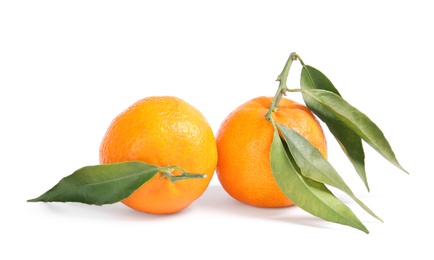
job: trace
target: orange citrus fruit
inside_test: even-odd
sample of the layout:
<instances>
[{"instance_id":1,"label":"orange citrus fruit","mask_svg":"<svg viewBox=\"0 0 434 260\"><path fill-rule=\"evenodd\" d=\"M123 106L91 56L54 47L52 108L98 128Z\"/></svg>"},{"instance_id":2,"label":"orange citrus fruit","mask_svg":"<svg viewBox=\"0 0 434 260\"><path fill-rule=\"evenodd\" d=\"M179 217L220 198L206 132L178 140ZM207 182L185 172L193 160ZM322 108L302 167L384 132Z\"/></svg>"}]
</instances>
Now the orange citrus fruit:
<instances>
[{"instance_id":1,"label":"orange citrus fruit","mask_svg":"<svg viewBox=\"0 0 434 260\"><path fill-rule=\"evenodd\" d=\"M294 205L292 201L281 192L273 176L270 163L270 152L274 128L265 116L272 102L272 97L258 97L243 104L229 114L220 127L216 137L219 158L216 170L219 181L225 190L234 198L247 204L260 207L282 207ZM322 128L310 110L305 106L288 99L282 98L278 106L277 111L273 112L272 118L276 123L284 125L296 131L303 136L325 156L327 156L326 141Z\"/></svg>"},{"instance_id":2,"label":"orange citrus fruit","mask_svg":"<svg viewBox=\"0 0 434 260\"><path fill-rule=\"evenodd\" d=\"M136 210L156 214L164 214L177 212L185 208L203 194L213 175L217 162L217 150L214 135L210 126L204 116L194 107L179 98L167 96L149 97L138 101L120 114L112 121L102 141L100 148L100 163L105 164L137 160L158 166L178 166L190 173L206 174L206 178L180 180L172 182L159 173L135 191L127 198L121 201L126 205ZM178 175L182 173L177 170L173 174Z\"/></svg>"}]
</instances>

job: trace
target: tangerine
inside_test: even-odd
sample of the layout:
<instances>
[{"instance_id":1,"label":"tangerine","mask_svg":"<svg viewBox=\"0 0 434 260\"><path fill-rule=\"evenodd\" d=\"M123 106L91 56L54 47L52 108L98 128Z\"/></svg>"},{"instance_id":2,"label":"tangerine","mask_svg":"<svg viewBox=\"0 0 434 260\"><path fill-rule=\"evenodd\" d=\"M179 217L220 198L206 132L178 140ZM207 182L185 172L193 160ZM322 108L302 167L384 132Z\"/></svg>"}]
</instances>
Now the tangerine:
<instances>
[{"instance_id":1,"label":"tangerine","mask_svg":"<svg viewBox=\"0 0 434 260\"><path fill-rule=\"evenodd\" d=\"M269 97L258 97L243 104L230 113L220 126L216 138L219 159L216 170L219 181L228 194L237 200L253 206L264 207L281 207L290 206L294 204L279 188L272 173L270 162L270 151L273 138L274 128L265 116L271 105L273 98ZM326 157L327 153L326 140L321 126L314 115L307 107L289 99L282 98L276 110L272 115L274 121L279 124L284 125L296 131L303 136Z\"/></svg>"},{"instance_id":2,"label":"tangerine","mask_svg":"<svg viewBox=\"0 0 434 260\"><path fill-rule=\"evenodd\" d=\"M125 205L139 211L156 214L165 214L177 212L185 208L203 194L209 184L215 170L217 162L217 152L215 139L212 130L205 117L196 108L179 98L167 96L160 96L141 99L132 105L116 117L109 126L101 143L99 156L101 164L106 164L136 160L159 166L177 166L183 168L186 172L206 174L206 178L181 180L173 182L159 173L135 191L127 198L120 201ZM175 170L172 175L180 175L181 171Z\"/></svg>"}]
</instances>

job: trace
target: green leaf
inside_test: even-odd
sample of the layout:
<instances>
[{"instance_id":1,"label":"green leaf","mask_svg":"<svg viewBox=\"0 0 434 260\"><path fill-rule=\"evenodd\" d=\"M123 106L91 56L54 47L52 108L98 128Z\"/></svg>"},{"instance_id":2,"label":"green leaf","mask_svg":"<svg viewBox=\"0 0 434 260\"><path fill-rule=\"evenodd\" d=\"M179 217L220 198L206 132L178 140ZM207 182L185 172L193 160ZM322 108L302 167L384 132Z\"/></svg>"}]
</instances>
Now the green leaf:
<instances>
[{"instance_id":1,"label":"green leaf","mask_svg":"<svg viewBox=\"0 0 434 260\"><path fill-rule=\"evenodd\" d=\"M332 92L320 89L309 89L311 90L304 89L302 92L321 104L348 127L353 130L356 134L377 151L381 155L398 168L407 173L407 172L399 163L389 143L383 133L375 123L370 120L367 116L351 105L338 95Z\"/></svg>"},{"instance_id":2,"label":"green leaf","mask_svg":"<svg viewBox=\"0 0 434 260\"><path fill-rule=\"evenodd\" d=\"M361 139L358 135L341 121L326 107L307 95L303 94L303 97L307 107L325 123L340 145L342 149L349 159L357 173L364 183L367 189L369 189L365 168L365 157ZM327 90L340 96L338 91L327 77L320 71L310 66L306 65L302 69L300 85L302 90L319 89Z\"/></svg>"},{"instance_id":3,"label":"green leaf","mask_svg":"<svg viewBox=\"0 0 434 260\"><path fill-rule=\"evenodd\" d=\"M350 209L330 192L324 184L303 176L299 172L299 168L292 160L287 153L278 133L275 129L270 154L271 166L273 174L279 187L285 195L289 198L299 207L311 214L325 220L349 226L360 230L366 233L370 233L359 219L354 214Z\"/></svg>"},{"instance_id":4,"label":"green leaf","mask_svg":"<svg viewBox=\"0 0 434 260\"><path fill-rule=\"evenodd\" d=\"M289 151L299 168L302 175L318 182L332 186L344 192L360 205L365 211L378 220L382 221L379 217L362 202L358 199L333 167L321 153L318 149L313 146L309 141L297 132L285 126L277 124L277 127L282 135L287 145Z\"/></svg>"},{"instance_id":5,"label":"green leaf","mask_svg":"<svg viewBox=\"0 0 434 260\"><path fill-rule=\"evenodd\" d=\"M89 166L79 169L70 175L62 179L52 188L40 196L34 199L28 200L28 202L79 202L88 204L99 205L116 203L132 194L135 190L148 181L158 173L160 169L159 167L141 162L135 161L133 162L127 162L112 164Z\"/></svg>"},{"instance_id":6,"label":"green leaf","mask_svg":"<svg viewBox=\"0 0 434 260\"><path fill-rule=\"evenodd\" d=\"M302 87L310 89L322 89L327 90L341 96L337 89L333 84L322 72L312 66L306 65L302 67L302 79L300 79L306 83L306 84Z\"/></svg>"}]
</instances>

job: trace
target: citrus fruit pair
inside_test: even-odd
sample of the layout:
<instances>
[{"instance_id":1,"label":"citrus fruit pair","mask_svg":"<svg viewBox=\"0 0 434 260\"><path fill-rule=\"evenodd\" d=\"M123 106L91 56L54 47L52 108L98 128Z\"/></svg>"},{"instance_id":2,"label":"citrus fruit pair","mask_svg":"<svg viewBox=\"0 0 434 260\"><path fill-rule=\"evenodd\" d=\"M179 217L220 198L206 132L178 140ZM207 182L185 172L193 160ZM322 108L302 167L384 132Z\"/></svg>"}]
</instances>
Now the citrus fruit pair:
<instances>
[{"instance_id":1,"label":"citrus fruit pair","mask_svg":"<svg viewBox=\"0 0 434 260\"><path fill-rule=\"evenodd\" d=\"M165 96L163 97L149 97L138 101L115 118L109 127L102 141L100 149L100 164L108 164L129 161L140 161L160 166L176 165L191 173L207 174L203 179L187 179L173 182L159 173L135 191L128 198L121 200L124 204L136 210L156 214L164 214L177 212L185 208L203 194L209 184L215 170L223 187L231 196L240 201L251 205L263 207L278 207L289 206L293 204L280 190L275 181L270 168L270 149L274 129L265 117L273 98L260 97L247 102L236 109L224 120L215 139L211 128L204 116L196 109L179 98ZM326 156L326 142L320 125L307 107L286 99L282 99L273 117L279 123L295 130L304 136Z\"/></svg>"},{"instance_id":2,"label":"citrus fruit pair","mask_svg":"<svg viewBox=\"0 0 434 260\"><path fill-rule=\"evenodd\" d=\"M149 97L138 101L115 118L110 125L100 145L100 164L81 168L60 180L53 188L28 202L79 202L95 205L111 204L119 201L136 210L156 214L165 214L177 212L187 207L204 193L215 171L223 188L234 198L246 204L261 207L283 207L296 205L307 212L325 220L349 226L368 233L368 230L347 205L332 193L328 186L333 187L345 193L370 215L378 220L383 221L355 195L327 159L327 152L325 136L317 117L323 122L334 136L368 190L364 159L363 141L401 170L408 173L399 163L390 145L380 128L362 112L346 101L328 78L320 71L304 63L298 54L292 52L278 78L279 86L274 97L259 97L246 102L230 113L220 126L216 137L204 116L196 109L181 99L169 96ZM298 59L302 67L300 78L300 88L288 88L286 83L291 64ZM300 92L306 106L282 97L288 92Z\"/></svg>"}]
</instances>

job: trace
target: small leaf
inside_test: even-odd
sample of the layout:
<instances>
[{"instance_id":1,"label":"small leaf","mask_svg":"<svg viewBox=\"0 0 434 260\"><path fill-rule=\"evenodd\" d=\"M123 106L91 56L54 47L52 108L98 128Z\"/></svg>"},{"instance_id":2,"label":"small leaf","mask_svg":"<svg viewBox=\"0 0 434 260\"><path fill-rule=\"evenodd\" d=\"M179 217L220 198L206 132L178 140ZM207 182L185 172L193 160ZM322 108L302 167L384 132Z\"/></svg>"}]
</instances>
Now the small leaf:
<instances>
[{"instance_id":1,"label":"small leaf","mask_svg":"<svg viewBox=\"0 0 434 260\"><path fill-rule=\"evenodd\" d=\"M285 126L277 124L277 127L282 135L287 145L289 152L290 152L299 168L302 175L318 182L332 186L344 192L360 205L365 211L378 220L382 221L379 217L362 202L358 199L333 167L321 153L318 149L313 146L307 139L295 131Z\"/></svg>"},{"instance_id":2,"label":"small leaf","mask_svg":"<svg viewBox=\"0 0 434 260\"><path fill-rule=\"evenodd\" d=\"M278 133L275 129L270 154L271 166L273 174L279 187L285 195L295 203L299 207L313 215L323 219L329 221L349 226L360 230L366 233L370 233L359 219L354 214L350 209L330 192L324 184L302 176L299 172L298 166L292 161L287 153Z\"/></svg>"},{"instance_id":3,"label":"small leaf","mask_svg":"<svg viewBox=\"0 0 434 260\"><path fill-rule=\"evenodd\" d=\"M325 123L340 145L342 149L353 165L357 173L364 183L369 192L369 188L365 168L365 158L361 138L352 130L341 121L323 105L307 95L303 94L303 97L307 107ZM340 97L340 94L329 79L320 71L310 66L306 65L302 69L300 85L302 90L308 89L323 89L334 93Z\"/></svg>"},{"instance_id":4,"label":"small leaf","mask_svg":"<svg viewBox=\"0 0 434 260\"><path fill-rule=\"evenodd\" d=\"M340 94L336 88L332 83L322 72L312 66L306 65L302 67L302 78L301 80L305 83L302 87L310 89L322 89L327 90L341 96Z\"/></svg>"},{"instance_id":5,"label":"small leaf","mask_svg":"<svg viewBox=\"0 0 434 260\"><path fill-rule=\"evenodd\" d=\"M34 199L28 200L28 202L78 202L97 205L110 204L118 202L132 194L135 190L148 181L158 173L160 169L159 167L141 162L135 161L133 162L127 162L112 164L89 166L79 169L70 175L60 180L59 183L42 195Z\"/></svg>"},{"instance_id":6,"label":"small leaf","mask_svg":"<svg viewBox=\"0 0 434 260\"><path fill-rule=\"evenodd\" d=\"M375 123L370 120L367 116L351 105L338 95L329 91L318 89L313 89L309 90L305 89L302 92L320 103L338 118L347 126L351 129L361 138L391 163L403 171L407 173L407 172L399 163L389 143L383 133Z\"/></svg>"}]
</instances>

